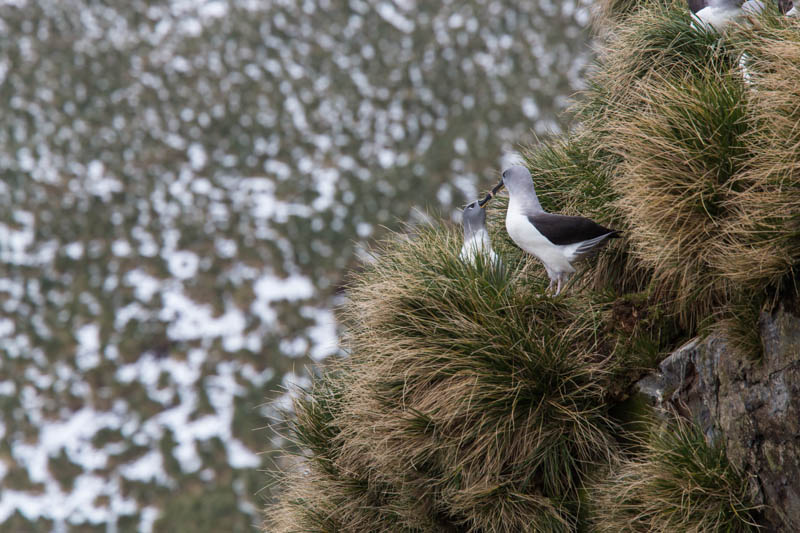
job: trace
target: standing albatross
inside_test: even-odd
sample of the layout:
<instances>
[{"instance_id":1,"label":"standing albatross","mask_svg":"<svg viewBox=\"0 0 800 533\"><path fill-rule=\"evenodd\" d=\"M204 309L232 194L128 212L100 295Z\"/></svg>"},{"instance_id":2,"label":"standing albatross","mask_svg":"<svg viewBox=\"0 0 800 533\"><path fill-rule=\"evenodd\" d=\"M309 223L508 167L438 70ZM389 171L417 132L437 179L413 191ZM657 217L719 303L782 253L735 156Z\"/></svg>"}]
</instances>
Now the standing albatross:
<instances>
[{"instance_id":1,"label":"standing albatross","mask_svg":"<svg viewBox=\"0 0 800 533\"><path fill-rule=\"evenodd\" d=\"M599 249L608 239L619 237L619 231L606 228L587 218L547 213L542 207L537 197L530 172L523 166L513 166L503 172L501 180L479 204L482 208L503 187L507 188L510 197L506 216L506 228L509 235L516 244L525 251L535 256L543 263L550 280L549 291L557 284L555 295L560 293L562 285L575 270L572 264Z\"/></svg>"}]
</instances>

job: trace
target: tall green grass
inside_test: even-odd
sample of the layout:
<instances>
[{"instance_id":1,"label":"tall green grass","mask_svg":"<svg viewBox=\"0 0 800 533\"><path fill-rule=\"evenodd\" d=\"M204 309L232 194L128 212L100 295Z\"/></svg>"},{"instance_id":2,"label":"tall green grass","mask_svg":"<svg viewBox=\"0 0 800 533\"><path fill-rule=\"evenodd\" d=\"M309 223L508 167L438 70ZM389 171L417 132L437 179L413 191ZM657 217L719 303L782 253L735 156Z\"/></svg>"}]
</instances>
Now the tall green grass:
<instances>
[{"instance_id":1,"label":"tall green grass","mask_svg":"<svg viewBox=\"0 0 800 533\"><path fill-rule=\"evenodd\" d=\"M373 468L351 469L341 465L342 446L339 440L342 403L352 375L343 363L338 369L331 369L316 378L311 388L300 393L294 400L292 414L285 413L289 424L287 436L299 452L294 458L295 468L284 475L281 482L283 490L281 500L269 508L266 517L265 530L276 533L359 531L392 532L447 531L447 527L441 527L435 515L423 513L418 501L404 501L397 488L373 480ZM414 507L413 520L408 520L409 512Z\"/></svg>"}]
</instances>

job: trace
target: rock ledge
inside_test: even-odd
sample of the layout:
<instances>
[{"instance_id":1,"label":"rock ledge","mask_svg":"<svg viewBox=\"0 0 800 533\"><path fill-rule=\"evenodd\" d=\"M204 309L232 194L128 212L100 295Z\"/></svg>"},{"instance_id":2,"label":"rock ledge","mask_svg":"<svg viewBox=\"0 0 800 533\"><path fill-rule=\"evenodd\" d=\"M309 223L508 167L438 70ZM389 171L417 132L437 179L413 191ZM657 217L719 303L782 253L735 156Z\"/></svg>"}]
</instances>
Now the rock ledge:
<instances>
[{"instance_id":1,"label":"rock ledge","mask_svg":"<svg viewBox=\"0 0 800 533\"><path fill-rule=\"evenodd\" d=\"M752 360L731 349L723 336L718 334L692 339L661 362L657 372L645 376L636 385L638 392L656 407L676 409L698 421L710 443L722 439L730 461L751 476L754 501L765 504L764 515L766 531L800 531L800 318L780 309L772 314L762 313L759 322L764 348L763 360Z\"/></svg>"}]
</instances>

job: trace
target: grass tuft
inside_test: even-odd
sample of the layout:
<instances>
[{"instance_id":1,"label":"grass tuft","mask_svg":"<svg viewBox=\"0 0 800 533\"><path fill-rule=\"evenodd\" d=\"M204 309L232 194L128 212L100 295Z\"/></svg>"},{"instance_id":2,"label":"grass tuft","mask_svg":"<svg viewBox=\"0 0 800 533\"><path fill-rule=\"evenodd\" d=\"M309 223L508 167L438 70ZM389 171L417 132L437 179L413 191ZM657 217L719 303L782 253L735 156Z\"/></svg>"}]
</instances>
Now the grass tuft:
<instances>
[{"instance_id":1,"label":"grass tuft","mask_svg":"<svg viewBox=\"0 0 800 533\"><path fill-rule=\"evenodd\" d=\"M714 318L716 320L703 329L723 335L728 347L741 358L748 359L755 361L760 360L764 353L764 345L760 330L760 313L765 304L766 298L762 296L730 303L718 312Z\"/></svg>"},{"instance_id":2,"label":"grass tuft","mask_svg":"<svg viewBox=\"0 0 800 533\"><path fill-rule=\"evenodd\" d=\"M684 0L672 0L661 2L647 2L646 8L636 10L619 25L598 52L595 68L589 77L586 89L582 92L574 110L586 129L600 136L605 130L606 121L616 116L619 107L627 106L641 93L640 82L646 82L653 74L660 77L681 76L710 68L723 72L737 66L738 56L729 38L708 27L701 26L697 29L693 24L694 20Z\"/></svg>"},{"instance_id":3,"label":"grass tuft","mask_svg":"<svg viewBox=\"0 0 800 533\"><path fill-rule=\"evenodd\" d=\"M622 194L617 204L631 225L630 235L635 255L653 271L653 283L656 296L674 301L678 313L691 326L729 299L732 290L730 280L719 276L714 266L720 241L735 241L724 232L728 203L738 183L733 178L744 166L748 153L742 138L746 129L745 108L742 104L744 87L740 79L731 74L720 74L710 69L702 74L680 79L661 78L642 88L642 107L618 115L609 144L624 160L615 178L615 186Z\"/></svg>"},{"instance_id":4,"label":"grass tuft","mask_svg":"<svg viewBox=\"0 0 800 533\"><path fill-rule=\"evenodd\" d=\"M798 127L800 23L779 15L775 8L722 34L706 28L695 29L684 2L655 2L633 12L609 39L575 111L584 123L578 135L594 165L594 174L607 182L619 214L605 213L606 218L620 218L628 243L627 261L612 264L626 278L639 282L625 286L626 291L647 291L655 298L667 302L690 331L728 303L752 299L762 301L764 288L777 293L793 289L800 252L800 162L800 135ZM745 84L738 60L745 52L750 81ZM580 209L591 213L593 202L584 202Z\"/></svg>"},{"instance_id":5,"label":"grass tuft","mask_svg":"<svg viewBox=\"0 0 800 533\"><path fill-rule=\"evenodd\" d=\"M651 2L648 0L600 0L594 3L594 13L593 22L594 26L602 28L611 26L615 23L619 23L623 19L641 7L643 7Z\"/></svg>"},{"instance_id":6,"label":"grass tuft","mask_svg":"<svg viewBox=\"0 0 800 533\"><path fill-rule=\"evenodd\" d=\"M578 307L572 298L553 299L542 294L547 280L522 257L504 256L506 271L464 264L456 258L461 239L456 231L422 228L413 240L396 239L380 248L377 261L359 274L350 288L350 303L344 311L352 357L362 362L347 405L348 426L342 430L347 456L353 465L375 464L386 482L399 485L421 475L427 489L451 515L468 517L465 523L472 530L513 531L519 523L538 523L542 531L566 530L571 522L569 504L575 500L582 475L597 464L605 462L616 452L606 411L604 386L608 378L608 358L600 352L596 333L600 323L594 309Z\"/></svg>"},{"instance_id":7,"label":"grass tuft","mask_svg":"<svg viewBox=\"0 0 800 533\"><path fill-rule=\"evenodd\" d=\"M340 465L341 446L336 439L341 431L340 422L344 394L352 374L343 362L339 368L330 369L323 375L316 377L311 388L301 392L294 400L293 412L284 414L289 426L288 437L297 450L293 469L283 474L281 499L268 510L265 530L276 533L352 531L405 532L448 530L439 527L435 518L425 514L417 501L404 501L394 486L374 482L370 468L355 470L344 468ZM411 508L415 509L413 523L407 521Z\"/></svg>"},{"instance_id":8,"label":"grass tuft","mask_svg":"<svg viewBox=\"0 0 800 533\"><path fill-rule=\"evenodd\" d=\"M780 16L764 16L751 27L743 28L737 37L746 46L753 85L749 91L747 132L743 140L752 156L744 170L735 177L735 184L726 206L731 215L723 231L728 238L720 243L716 265L723 276L755 291L767 286L785 290L795 277L800 254L800 120L800 21Z\"/></svg>"},{"instance_id":9,"label":"grass tuft","mask_svg":"<svg viewBox=\"0 0 800 533\"><path fill-rule=\"evenodd\" d=\"M701 429L682 419L676 418L666 425L653 422L651 430L641 439L639 452L613 466L607 476L589 487L591 531L599 533L624 531L648 533L670 533L678 531L692 533L715 531L744 532L758 530L753 516L759 508L749 503L747 479L729 463L721 446L707 444Z\"/></svg>"}]
</instances>

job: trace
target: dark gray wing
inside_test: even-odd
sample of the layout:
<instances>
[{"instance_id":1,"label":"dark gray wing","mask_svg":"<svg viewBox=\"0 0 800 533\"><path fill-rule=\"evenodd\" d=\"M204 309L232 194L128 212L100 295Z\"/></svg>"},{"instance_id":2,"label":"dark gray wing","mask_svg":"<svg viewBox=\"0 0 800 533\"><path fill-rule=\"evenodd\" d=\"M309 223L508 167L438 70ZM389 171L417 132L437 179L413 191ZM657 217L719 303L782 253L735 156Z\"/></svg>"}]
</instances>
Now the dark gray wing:
<instances>
[{"instance_id":1,"label":"dark gray wing","mask_svg":"<svg viewBox=\"0 0 800 533\"><path fill-rule=\"evenodd\" d=\"M619 237L616 233L612 232L583 242L575 249L574 254L576 258L582 258L594 253L596 251L610 238Z\"/></svg>"},{"instance_id":2,"label":"dark gray wing","mask_svg":"<svg viewBox=\"0 0 800 533\"><path fill-rule=\"evenodd\" d=\"M604 236L611 238L618 236L618 231L606 228L587 218L576 216L570 216L547 213L539 213L527 217L531 224L545 237L555 245L567 245L587 241L591 241Z\"/></svg>"},{"instance_id":3,"label":"dark gray wing","mask_svg":"<svg viewBox=\"0 0 800 533\"><path fill-rule=\"evenodd\" d=\"M689 7L692 12L695 13L701 9L708 6L710 2L706 0L688 0Z\"/></svg>"}]
</instances>

